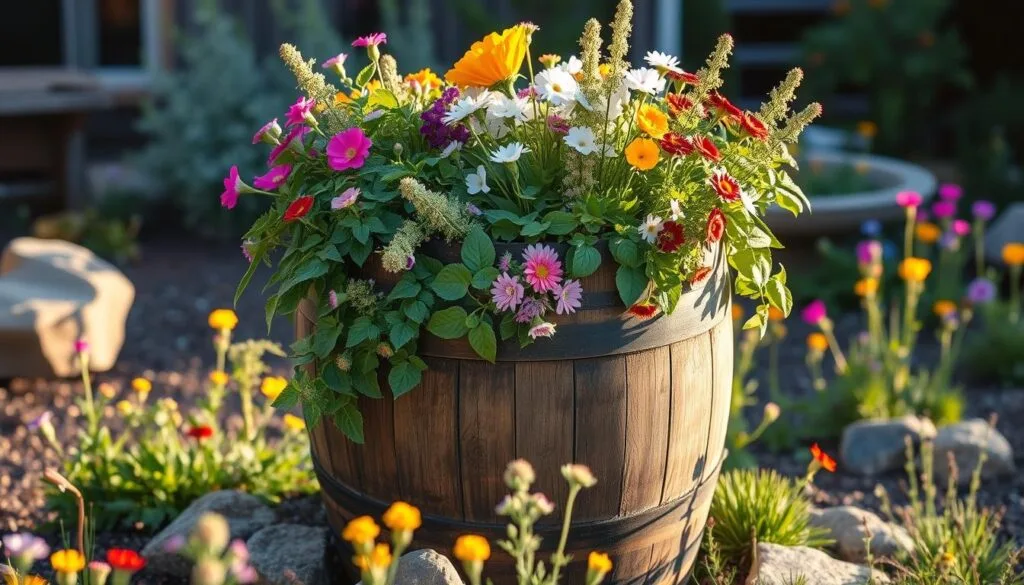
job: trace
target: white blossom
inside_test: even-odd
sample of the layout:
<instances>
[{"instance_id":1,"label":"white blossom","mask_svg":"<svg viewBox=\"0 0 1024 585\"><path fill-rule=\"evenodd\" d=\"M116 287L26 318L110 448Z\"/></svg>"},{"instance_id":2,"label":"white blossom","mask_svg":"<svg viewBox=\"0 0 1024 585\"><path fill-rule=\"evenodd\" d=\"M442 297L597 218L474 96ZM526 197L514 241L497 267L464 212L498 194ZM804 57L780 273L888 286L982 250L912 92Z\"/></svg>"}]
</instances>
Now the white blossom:
<instances>
[{"instance_id":1,"label":"white blossom","mask_svg":"<svg viewBox=\"0 0 1024 585\"><path fill-rule=\"evenodd\" d=\"M515 162L525 153L532 152L529 148L518 142L514 142L500 147L489 155L490 161L497 163L511 163Z\"/></svg>"},{"instance_id":2,"label":"white blossom","mask_svg":"<svg viewBox=\"0 0 1024 585\"><path fill-rule=\"evenodd\" d=\"M581 154L588 155L598 150L594 133L589 127L572 127L564 138L564 142Z\"/></svg>"},{"instance_id":3,"label":"white blossom","mask_svg":"<svg viewBox=\"0 0 1024 585\"><path fill-rule=\"evenodd\" d=\"M631 70L625 73L624 80L627 87L632 90L646 93L651 95L655 95L663 91L666 85L666 80L661 76L657 70L645 67Z\"/></svg>"},{"instance_id":4,"label":"white blossom","mask_svg":"<svg viewBox=\"0 0 1024 585\"><path fill-rule=\"evenodd\" d=\"M481 192L485 193L489 193L490 189L486 181L486 171L485 166L481 165L477 167L476 173L471 173L466 176L466 183L468 194L473 195Z\"/></svg>"},{"instance_id":5,"label":"white blossom","mask_svg":"<svg viewBox=\"0 0 1024 585\"><path fill-rule=\"evenodd\" d=\"M647 217L645 222L639 226L638 231L644 240L651 244L655 243L659 233L663 230L663 219L650 213Z\"/></svg>"}]
</instances>

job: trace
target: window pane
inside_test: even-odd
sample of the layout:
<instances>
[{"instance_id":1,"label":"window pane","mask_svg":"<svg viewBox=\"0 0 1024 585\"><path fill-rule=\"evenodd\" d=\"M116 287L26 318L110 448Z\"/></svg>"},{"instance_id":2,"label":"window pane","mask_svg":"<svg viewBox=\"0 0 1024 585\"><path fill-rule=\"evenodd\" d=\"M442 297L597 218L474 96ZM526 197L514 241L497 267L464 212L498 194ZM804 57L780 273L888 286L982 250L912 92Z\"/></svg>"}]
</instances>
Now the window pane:
<instances>
[{"instance_id":1,"label":"window pane","mask_svg":"<svg viewBox=\"0 0 1024 585\"><path fill-rule=\"evenodd\" d=\"M98 66L139 66L142 62L142 50L140 0L98 0L97 5L98 12L97 16L99 47Z\"/></svg>"},{"instance_id":2,"label":"window pane","mask_svg":"<svg viewBox=\"0 0 1024 585\"><path fill-rule=\"evenodd\" d=\"M61 21L60 0L4 1L3 15L0 19L0 66L28 65L37 66L60 65L62 61Z\"/></svg>"}]
</instances>

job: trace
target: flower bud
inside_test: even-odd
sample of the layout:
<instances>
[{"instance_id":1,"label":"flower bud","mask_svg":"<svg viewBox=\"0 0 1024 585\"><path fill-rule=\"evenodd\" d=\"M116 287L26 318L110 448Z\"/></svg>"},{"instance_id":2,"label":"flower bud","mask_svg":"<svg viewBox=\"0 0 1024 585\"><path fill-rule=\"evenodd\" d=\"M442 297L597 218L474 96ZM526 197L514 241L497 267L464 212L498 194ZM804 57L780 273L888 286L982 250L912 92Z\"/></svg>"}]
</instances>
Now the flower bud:
<instances>
[{"instance_id":1,"label":"flower bud","mask_svg":"<svg viewBox=\"0 0 1024 585\"><path fill-rule=\"evenodd\" d=\"M212 555L218 556L224 551L228 544L230 539L230 528L225 518L219 514L211 513L205 513L198 520L193 531L192 536L202 547Z\"/></svg>"},{"instance_id":2,"label":"flower bud","mask_svg":"<svg viewBox=\"0 0 1024 585\"><path fill-rule=\"evenodd\" d=\"M507 486L513 490L527 490L536 478L535 472L531 464L524 459L518 459L509 463L504 474L504 480Z\"/></svg>"},{"instance_id":3,"label":"flower bud","mask_svg":"<svg viewBox=\"0 0 1024 585\"><path fill-rule=\"evenodd\" d=\"M193 585L223 585L225 581L227 569L223 563L217 559L207 558L199 561L193 568L191 581Z\"/></svg>"},{"instance_id":4,"label":"flower bud","mask_svg":"<svg viewBox=\"0 0 1024 585\"><path fill-rule=\"evenodd\" d=\"M111 573L111 568L109 564L101 561L93 561L88 564L88 581L90 585L105 585Z\"/></svg>"},{"instance_id":5,"label":"flower bud","mask_svg":"<svg viewBox=\"0 0 1024 585\"><path fill-rule=\"evenodd\" d=\"M771 423L775 421L780 417L781 413L781 409L779 405L773 402L768 402L764 408L764 421L767 423Z\"/></svg>"},{"instance_id":6,"label":"flower bud","mask_svg":"<svg viewBox=\"0 0 1024 585\"><path fill-rule=\"evenodd\" d=\"M393 151L396 156L396 157L400 157L402 155L404 148L402 144L400 143L395 143L393 147Z\"/></svg>"},{"instance_id":7,"label":"flower bud","mask_svg":"<svg viewBox=\"0 0 1024 585\"><path fill-rule=\"evenodd\" d=\"M572 485L578 485L587 488L591 487L597 483L597 480L587 466L580 464L568 464L561 467L562 476Z\"/></svg>"}]
</instances>

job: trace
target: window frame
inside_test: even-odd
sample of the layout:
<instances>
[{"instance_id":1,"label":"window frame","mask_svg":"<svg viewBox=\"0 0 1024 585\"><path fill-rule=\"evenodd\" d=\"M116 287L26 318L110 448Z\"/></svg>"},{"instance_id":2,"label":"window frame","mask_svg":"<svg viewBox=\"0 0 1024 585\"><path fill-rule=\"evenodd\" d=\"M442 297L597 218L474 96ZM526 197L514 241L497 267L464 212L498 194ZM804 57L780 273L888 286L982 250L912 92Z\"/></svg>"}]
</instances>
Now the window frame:
<instances>
[{"instance_id":1,"label":"window frame","mask_svg":"<svg viewBox=\"0 0 1024 585\"><path fill-rule=\"evenodd\" d=\"M102 66L98 65L99 43L99 33L97 17L97 0L61 0L62 36L62 52L64 65L85 69L94 74L104 88L118 92L129 92L148 91L157 71L163 66L164 44L163 31L166 30L162 21L164 15L173 12L165 10L166 0L138 0L140 4L141 62L140 66Z\"/></svg>"}]
</instances>

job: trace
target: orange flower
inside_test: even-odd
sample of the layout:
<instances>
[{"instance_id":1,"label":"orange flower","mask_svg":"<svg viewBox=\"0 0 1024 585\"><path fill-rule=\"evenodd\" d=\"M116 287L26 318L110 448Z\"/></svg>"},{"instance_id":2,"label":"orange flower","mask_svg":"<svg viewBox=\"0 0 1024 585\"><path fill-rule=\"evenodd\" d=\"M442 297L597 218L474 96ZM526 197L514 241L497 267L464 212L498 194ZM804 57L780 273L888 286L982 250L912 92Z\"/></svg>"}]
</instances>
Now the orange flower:
<instances>
[{"instance_id":1,"label":"orange flower","mask_svg":"<svg viewBox=\"0 0 1024 585\"><path fill-rule=\"evenodd\" d=\"M457 537L453 550L453 555L459 560L465 562L481 562L487 560L490 556L491 552L489 542L483 536L469 534Z\"/></svg>"},{"instance_id":2,"label":"orange flower","mask_svg":"<svg viewBox=\"0 0 1024 585\"><path fill-rule=\"evenodd\" d=\"M1019 266L1024 265L1024 243L1016 242L1012 242L1004 245L1002 252L1002 257L1005 263L1010 266Z\"/></svg>"},{"instance_id":3,"label":"orange flower","mask_svg":"<svg viewBox=\"0 0 1024 585\"><path fill-rule=\"evenodd\" d=\"M642 138L638 138L625 148L625 155L628 163L639 170L644 171L652 169L658 164L660 152L657 143L649 139Z\"/></svg>"},{"instance_id":4,"label":"orange flower","mask_svg":"<svg viewBox=\"0 0 1024 585\"><path fill-rule=\"evenodd\" d=\"M227 373L221 370L215 370L210 373L209 378L210 382L217 386L221 387L227 385L230 379Z\"/></svg>"},{"instance_id":5,"label":"orange flower","mask_svg":"<svg viewBox=\"0 0 1024 585\"><path fill-rule=\"evenodd\" d=\"M643 132L654 138L659 139L667 133L668 129L668 119L667 115L657 108L649 104L645 104L638 109L636 120L639 129Z\"/></svg>"},{"instance_id":6,"label":"orange flower","mask_svg":"<svg viewBox=\"0 0 1024 585\"><path fill-rule=\"evenodd\" d=\"M933 311L938 317L943 318L955 313L957 310L957 305L955 302L948 300L937 300L933 306Z\"/></svg>"},{"instance_id":7,"label":"orange flower","mask_svg":"<svg viewBox=\"0 0 1024 585\"><path fill-rule=\"evenodd\" d=\"M837 465L835 460L821 449L817 443L815 443L810 447L810 451L815 461L823 468L831 472L835 472L837 468Z\"/></svg>"},{"instance_id":8,"label":"orange flower","mask_svg":"<svg viewBox=\"0 0 1024 585\"><path fill-rule=\"evenodd\" d=\"M822 353L827 350L829 346L827 338L825 335L819 332L808 334L807 341L807 346L812 351Z\"/></svg>"},{"instance_id":9,"label":"orange flower","mask_svg":"<svg viewBox=\"0 0 1024 585\"><path fill-rule=\"evenodd\" d=\"M419 509L405 502L400 501L396 501L386 510L382 518L384 524L390 529L394 531L413 531L418 529L422 525L421 513Z\"/></svg>"},{"instance_id":10,"label":"orange flower","mask_svg":"<svg viewBox=\"0 0 1024 585\"><path fill-rule=\"evenodd\" d=\"M854 287L854 291L857 296L864 297L875 295L878 289L878 280L874 278L864 278L857 281Z\"/></svg>"},{"instance_id":11,"label":"orange flower","mask_svg":"<svg viewBox=\"0 0 1024 585\"><path fill-rule=\"evenodd\" d=\"M371 517L365 515L353 519L346 524L342 534L342 538L356 546L364 545L375 540L380 533L380 528Z\"/></svg>"},{"instance_id":12,"label":"orange flower","mask_svg":"<svg viewBox=\"0 0 1024 585\"><path fill-rule=\"evenodd\" d=\"M384 543L377 543L374 547L369 555L358 555L353 558L353 563L362 571L368 571L374 569L382 569L387 567L391 564L392 558L389 545Z\"/></svg>"},{"instance_id":13,"label":"orange flower","mask_svg":"<svg viewBox=\"0 0 1024 585\"><path fill-rule=\"evenodd\" d=\"M606 553L602 553L595 551L591 551L588 556L588 571L601 575L606 574L612 570L613 564L609 557Z\"/></svg>"},{"instance_id":14,"label":"orange flower","mask_svg":"<svg viewBox=\"0 0 1024 585\"><path fill-rule=\"evenodd\" d=\"M784 313L779 309L773 306L769 307L768 315L769 321L777 322L785 319L786 317Z\"/></svg>"},{"instance_id":15,"label":"orange flower","mask_svg":"<svg viewBox=\"0 0 1024 585\"><path fill-rule=\"evenodd\" d=\"M526 26L519 25L505 30L500 34L492 33L472 45L469 51L447 72L445 77L448 82L460 86L479 87L486 88L510 79L517 75L521 68L528 47L528 30Z\"/></svg>"},{"instance_id":16,"label":"orange flower","mask_svg":"<svg viewBox=\"0 0 1024 585\"><path fill-rule=\"evenodd\" d=\"M418 89L421 94L429 94L441 88L443 84L441 79L428 68L424 68L418 72L409 74L405 76L404 81L411 86Z\"/></svg>"},{"instance_id":17,"label":"orange flower","mask_svg":"<svg viewBox=\"0 0 1024 585\"><path fill-rule=\"evenodd\" d=\"M926 222L924 222L917 225L915 229L915 235L918 240L926 244L933 244L939 240L942 234L942 230L937 224Z\"/></svg>"},{"instance_id":18,"label":"orange flower","mask_svg":"<svg viewBox=\"0 0 1024 585\"><path fill-rule=\"evenodd\" d=\"M926 259L913 257L908 257L900 263L898 271L901 278L908 282L917 283L921 283L925 281L930 273L932 267L930 261Z\"/></svg>"},{"instance_id":19,"label":"orange flower","mask_svg":"<svg viewBox=\"0 0 1024 585\"><path fill-rule=\"evenodd\" d=\"M738 321L742 319L745 315L743 307L741 305L737 305L733 304L732 307L732 317L733 321Z\"/></svg>"},{"instance_id":20,"label":"orange flower","mask_svg":"<svg viewBox=\"0 0 1024 585\"><path fill-rule=\"evenodd\" d=\"M538 57L538 61L546 67L549 68L553 68L563 60L559 55L553 54L545 54Z\"/></svg>"},{"instance_id":21,"label":"orange flower","mask_svg":"<svg viewBox=\"0 0 1024 585\"><path fill-rule=\"evenodd\" d=\"M877 135L878 129L877 124L868 120L864 120L857 123L856 130L858 134L868 140L872 139Z\"/></svg>"}]
</instances>

